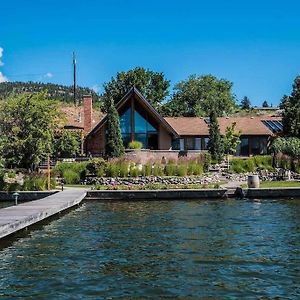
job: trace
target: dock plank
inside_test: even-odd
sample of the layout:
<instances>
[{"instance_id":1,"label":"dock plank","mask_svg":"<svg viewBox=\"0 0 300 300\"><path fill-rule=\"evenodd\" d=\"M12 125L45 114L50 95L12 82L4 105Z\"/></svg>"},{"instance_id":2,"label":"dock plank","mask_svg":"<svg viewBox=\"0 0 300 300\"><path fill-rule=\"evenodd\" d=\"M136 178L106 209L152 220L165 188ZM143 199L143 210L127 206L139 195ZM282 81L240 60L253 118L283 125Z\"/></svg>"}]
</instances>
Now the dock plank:
<instances>
[{"instance_id":1,"label":"dock plank","mask_svg":"<svg viewBox=\"0 0 300 300\"><path fill-rule=\"evenodd\" d=\"M0 209L0 239L14 233L27 227L43 220L56 214L72 207L79 204L85 197L87 192L85 189L77 188L69 188L64 191L57 193L42 199L20 204L16 206L12 206Z\"/></svg>"}]
</instances>

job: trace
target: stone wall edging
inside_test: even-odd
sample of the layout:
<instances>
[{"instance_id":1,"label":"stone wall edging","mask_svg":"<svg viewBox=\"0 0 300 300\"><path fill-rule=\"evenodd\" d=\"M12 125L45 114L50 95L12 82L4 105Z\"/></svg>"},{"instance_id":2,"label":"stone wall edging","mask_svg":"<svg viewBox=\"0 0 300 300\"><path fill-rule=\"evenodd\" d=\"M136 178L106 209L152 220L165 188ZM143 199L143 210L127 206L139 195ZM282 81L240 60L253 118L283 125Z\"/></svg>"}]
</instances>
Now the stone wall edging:
<instances>
[{"instance_id":1,"label":"stone wall edging","mask_svg":"<svg viewBox=\"0 0 300 300\"><path fill-rule=\"evenodd\" d=\"M18 201L29 201L38 200L49 196L54 194L58 192L59 191L18 191L19 195L18 197ZM0 201L11 201L15 199L13 195L14 192L0 191Z\"/></svg>"}]
</instances>

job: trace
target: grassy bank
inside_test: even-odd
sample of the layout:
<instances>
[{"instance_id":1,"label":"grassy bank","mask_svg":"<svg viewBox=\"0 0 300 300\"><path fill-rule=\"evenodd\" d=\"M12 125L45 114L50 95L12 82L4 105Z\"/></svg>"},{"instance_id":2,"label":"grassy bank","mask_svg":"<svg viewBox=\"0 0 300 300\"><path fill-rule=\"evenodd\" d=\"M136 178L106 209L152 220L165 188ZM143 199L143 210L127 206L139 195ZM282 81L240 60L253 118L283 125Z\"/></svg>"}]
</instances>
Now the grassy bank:
<instances>
[{"instance_id":1,"label":"grassy bank","mask_svg":"<svg viewBox=\"0 0 300 300\"><path fill-rule=\"evenodd\" d=\"M298 181L265 181L260 183L260 188L276 188L293 187L300 188L300 182ZM243 184L242 186L243 188L247 188L248 187L247 184Z\"/></svg>"}]
</instances>

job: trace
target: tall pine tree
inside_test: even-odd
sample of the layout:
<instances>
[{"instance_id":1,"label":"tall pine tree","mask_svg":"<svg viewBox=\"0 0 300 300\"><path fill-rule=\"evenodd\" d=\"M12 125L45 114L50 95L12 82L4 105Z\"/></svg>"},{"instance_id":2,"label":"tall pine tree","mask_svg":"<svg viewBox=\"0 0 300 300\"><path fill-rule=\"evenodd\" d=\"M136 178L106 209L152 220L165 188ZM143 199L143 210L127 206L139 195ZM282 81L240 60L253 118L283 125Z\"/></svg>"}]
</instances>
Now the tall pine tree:
<instances>
[{"instance_id":1,"label":"tall pine tree","mask_svg":"<svg viewBox=\"0 0 300 300\"><path fill-rule=\"evenodd\" d=\"M106 152L107 156L111 158L116 157L120 157L124 155L125 151L122 139L120 127L120 122L118 113L115 107L113 97L108 97L110 98L106 101L107 107L107 131Z\"/></svg>"},{"instance_id":2,"label":"tall pine tree","mask_svg":"<svg viewBox=\"0 0 300 300\"><path fill-rule=\"evenodd\" d=\"M292 136L300 138L300 76L298 76L295 80L293 86L293 90L290 96L285 96L283 97L280 105L281 109L283 109L283 120L282 118L284 133L288 136Z\"/></svg>"},{"instance_id":3,"label":"tall pine tree","mask_svg":"<svg viewBox=\"0 0 300 300\"><path fill-rule=\"evenodd\" d=\"M223 140L220 133L219 124L218 124L216 112L213 110L210 114L209 135L208 149L213 159L219 162L221 162L223 158L224 154L224 147Z\"/></svg>"}]
</instances>

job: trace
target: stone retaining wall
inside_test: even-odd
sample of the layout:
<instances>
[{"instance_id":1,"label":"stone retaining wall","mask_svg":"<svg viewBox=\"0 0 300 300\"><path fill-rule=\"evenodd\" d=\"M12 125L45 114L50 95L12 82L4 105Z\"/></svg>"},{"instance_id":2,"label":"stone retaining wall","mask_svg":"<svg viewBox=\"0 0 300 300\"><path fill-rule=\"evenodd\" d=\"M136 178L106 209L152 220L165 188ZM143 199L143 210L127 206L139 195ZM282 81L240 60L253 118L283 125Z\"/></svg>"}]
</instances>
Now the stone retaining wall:
<instances>
[{"instance_id":1,"label":"stone retaining wall","mask_svg":"<svg viewBox=\"0 0 300 300\"><path fill-rule=\"evenodd\" d=\"M136 201L143 200L175 200L208 199L218 199L226 197L226 189L209 189L195 190L189 189L191 190L153 190L123 191L114 190L94 191L88 191L86 199L89 200L132 200Z\"/></svg>"},{"instance_id":2,"label":"stone retaining wall","mask_svg":"<svg viewBox=\"0 0 300 300\"><path fill-rule=\"evenodd\" d=\"M243 189L244 195L247 198L258 198L256 199L263 198L291 198L299 198L300 200L300 188L250 188L248 189Z\"/></svg>"},{"instance_id":3,"label":"stone retaining wall","mask_svg":"<svg viewBox=\"0 0 300 300\"><path fill-rule=\"evenodd\" d=\"M19 194L18 201L29 201L38 200L49 196L54 194L58 192L59 191L18 191ZM13 195L14 192L10 192L0 191L0 201L10 201L15 199Z\"/></svg>"},{"instance_id":4,"label":"stone retaining wall","mask_svg":"<svg viewBox=\"0 0 300 300\"><path fill-rule=\"evenodd\" d=\"M137 162L142 164L146 164L149 162L162 162L160 161L164 160L168 161L171 160L176 162L180 157L195 158L199 157L200 155L204 153L204 151L196 150L183 151L175 150L152 150L143 149L139 150L126 150L125 156L128 160Z\"/></svg>"}]
</instances>

